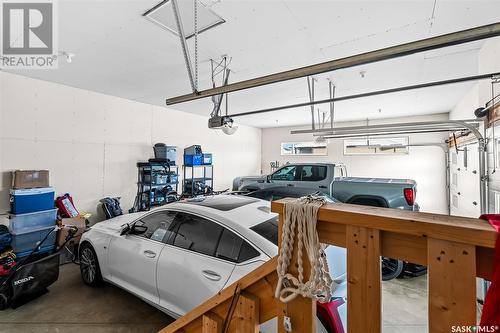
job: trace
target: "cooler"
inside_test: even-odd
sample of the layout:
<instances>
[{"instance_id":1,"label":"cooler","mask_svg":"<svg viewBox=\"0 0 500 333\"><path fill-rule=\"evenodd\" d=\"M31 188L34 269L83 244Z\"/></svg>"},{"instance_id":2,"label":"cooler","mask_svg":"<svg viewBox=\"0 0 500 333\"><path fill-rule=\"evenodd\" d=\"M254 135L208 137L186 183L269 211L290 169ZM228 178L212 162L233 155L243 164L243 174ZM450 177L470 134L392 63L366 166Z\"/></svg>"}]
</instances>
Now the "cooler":
<instances>
[{"instance_id":1,"label":"cooler","mask_svg":"<svg viewBox=\"0 0 500 333\"><path fill-rule=\"evenodd\" d=\"M41 211L49 210L54 208L54 200L55 192L53 188L48 187L46 188L20 189L14 189L10 190L10 196L11 214L23 214Z\"/></svg>"}]
</instances>

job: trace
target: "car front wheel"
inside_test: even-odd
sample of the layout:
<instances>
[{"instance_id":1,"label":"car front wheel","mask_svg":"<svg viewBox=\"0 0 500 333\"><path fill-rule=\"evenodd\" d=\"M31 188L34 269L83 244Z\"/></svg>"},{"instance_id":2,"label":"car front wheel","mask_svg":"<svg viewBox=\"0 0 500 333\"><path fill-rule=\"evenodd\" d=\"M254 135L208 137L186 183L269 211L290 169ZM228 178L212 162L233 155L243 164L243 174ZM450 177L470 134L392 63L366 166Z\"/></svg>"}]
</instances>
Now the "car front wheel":
<instances>
[{"instance_id":1,"label":"car front wheel","mask_svg":"<svg viewBox=\"0 0 500 333\"><path fill-rule=\"evenodd\" d=\"M92 246L88 243L84 243L80 249L79 253L80 269L81 275L84 282L86 284L93 287L99 285L102 280L100 269L97 256Z\"/></svg>"}]
</instances>

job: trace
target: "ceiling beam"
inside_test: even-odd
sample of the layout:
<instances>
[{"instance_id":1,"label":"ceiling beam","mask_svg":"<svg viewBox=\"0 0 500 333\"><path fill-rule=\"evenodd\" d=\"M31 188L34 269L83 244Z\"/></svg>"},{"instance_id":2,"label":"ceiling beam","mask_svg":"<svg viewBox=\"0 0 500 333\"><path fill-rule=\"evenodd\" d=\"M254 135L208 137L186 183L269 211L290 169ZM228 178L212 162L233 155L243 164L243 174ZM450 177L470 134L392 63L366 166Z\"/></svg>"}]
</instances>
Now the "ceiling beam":
<instances>
[{"instance_id":1,"label":"ceiling beam","mask_svg":"<svg viewBox=\"0 0 500 333\"><path fill-rule=\"evenodd\" d=\"M482 120L472 119L464 120L457 121L453 120L437 121L430 121L399 123L395 123L371 125L346 126L331 128L318 129L292 130L290 134L317 134L319 136L349 132L365 132L368 130L399 130L403 128L411 128L415 127L422 128L446 128L451 127L456 128L457 126L463 129L467 129L471 127L478 127L478 123L482 122Z\"/></svg>"},{"instance_id":2,"label":"ceiling beam","mask_svg":"<svg viewBox=\"0 0 500 333\"><path fill-rule=\"evenodd\" d=\"M261 86L293 79L319 74L336 70L380 61L408 55L416 53L465 43L493 37L500 36L500 22L460 31L407 43L364 53L308 66L294 69L234 83L225 86L217 87L184 95L166 99L166 104L171 105L185 102L212 96Z\"/></svg>"},{"instance_id":3,"label":"ceiling beam","mask_svg":"<svg viewBox=\"0 0 500 333\"><path fill-rule=\"evenodd\" d=\"M364 98L378 95L394 93L412 90L459 83L487 79L494 79L494 77L500 75L500 72L493 72L495 73L490 73L471 76L459 78L436 81L419 84L387 89L363 93L319 100L273 107L262 109L227 115L232 118L252 115L277 111L287 109L330 103L339 102L354 99Z\"/></svg>"}]
</instances>

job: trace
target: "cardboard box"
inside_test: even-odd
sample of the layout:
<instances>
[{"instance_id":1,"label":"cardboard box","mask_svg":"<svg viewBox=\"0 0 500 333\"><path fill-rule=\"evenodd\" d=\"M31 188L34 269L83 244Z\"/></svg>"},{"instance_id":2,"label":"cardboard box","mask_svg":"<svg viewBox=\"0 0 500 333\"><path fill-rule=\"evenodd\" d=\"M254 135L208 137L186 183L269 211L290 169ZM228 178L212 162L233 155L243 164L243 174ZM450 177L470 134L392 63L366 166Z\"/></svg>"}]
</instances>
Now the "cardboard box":
<instances>
[{"instance_id":1,"label":"cardboard box","mask_svg":"<svg viewBox=\"0 0 500 333\"><path fill-rule=\"evenodd\" d=\"M12 189L19 189L40 188L49 187L49 170L16 170L12 172Z\"/></svg>"},{"instance_id":2,"label":"cardboard box","mask_svg":"<svg viewBox=\"0 0 500 333\"><path fill-rule=\"evenodd\" d=\"M86 218L79 216L72 218L64 218L58 222L59 225L72 226L77 226L78 230L74 238L67 243L69 244L78 244L80 240L81 236L84 231L86 227ZM56 243L59 248L64 242L68 232L68 229L64 228L58 231Z\"/></svg>"}]
</instances>

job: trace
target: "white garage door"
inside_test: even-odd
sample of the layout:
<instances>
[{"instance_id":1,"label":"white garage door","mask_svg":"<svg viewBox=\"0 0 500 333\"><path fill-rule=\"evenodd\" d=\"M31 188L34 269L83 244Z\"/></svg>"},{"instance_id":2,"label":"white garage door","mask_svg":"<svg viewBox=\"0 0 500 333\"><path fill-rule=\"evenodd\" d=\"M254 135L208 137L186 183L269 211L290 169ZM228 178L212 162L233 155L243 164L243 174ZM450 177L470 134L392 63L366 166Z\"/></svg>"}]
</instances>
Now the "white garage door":
<instances>
[{"instance_id":1,"label":"white garage door","mask_svg":"<svg viewBox=\"0 0 500 333\"><path fill-rule=\"evenodd\" d=\"M458 155L454 148L450 148L450 207L451 215L474 217L479 217L480 211L479 159L478 143L474 143L463 146L459 146Z\"/></svg>"}]
</instances>

